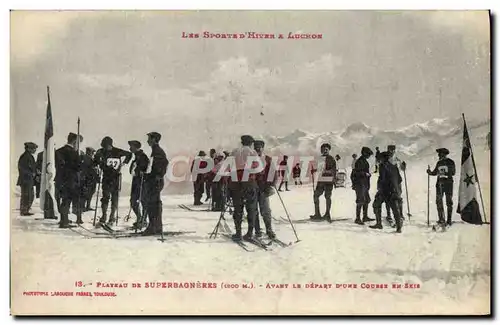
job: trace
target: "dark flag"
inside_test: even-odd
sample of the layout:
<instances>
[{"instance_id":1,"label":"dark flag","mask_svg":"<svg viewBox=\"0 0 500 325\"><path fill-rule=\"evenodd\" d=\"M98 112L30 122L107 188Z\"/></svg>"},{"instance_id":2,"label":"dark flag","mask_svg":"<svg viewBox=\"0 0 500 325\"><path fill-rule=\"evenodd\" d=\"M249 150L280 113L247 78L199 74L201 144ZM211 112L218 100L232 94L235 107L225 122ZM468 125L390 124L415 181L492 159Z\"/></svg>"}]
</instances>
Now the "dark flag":
<instances>
[{"instance_id":1,"label":"dark flag","mask_svg":"<svg viewBox=\"0 0 500 325\"><path fill-rule=\"evenodd\" d=\"M44 146L41 181L40 202L40 206L43 207L44 213L44 218L51 219L56 219L54 206L56 206L55 201L55 187L54 183L55 175L55 150L53 138L53 124L49 88L47 86L47 91L48 101L46 114Z\"/></svg>"},{"instance_id":2,"label":"dark flag","mask_svg":"<svg viewBox=\"0 0 500 325\"><path fill-rule=\"evenodd\" d=\"M457 212L461 214L461 219L466 222L472 224L483 224L477 199L476 184L478 180L473 162L472 149L465 120L464 121L463 144L461 163L461 171L459 189L459 199Z\"/></svg>"}]
</instances>

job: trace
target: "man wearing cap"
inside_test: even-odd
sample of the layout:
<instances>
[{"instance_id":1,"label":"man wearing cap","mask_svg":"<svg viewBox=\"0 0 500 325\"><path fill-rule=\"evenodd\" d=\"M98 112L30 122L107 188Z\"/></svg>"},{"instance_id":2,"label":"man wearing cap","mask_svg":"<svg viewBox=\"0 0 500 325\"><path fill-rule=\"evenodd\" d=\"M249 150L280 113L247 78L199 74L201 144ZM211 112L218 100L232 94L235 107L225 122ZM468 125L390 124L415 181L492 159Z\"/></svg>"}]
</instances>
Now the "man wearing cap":
<instances>
[{"instance_id":1,"label":"man wearing cap","mask_svg":"<svg viewBox=\"0 0 500 325\"><path fill-rule=\"evenodd\" d=\"M203 195L205 186L205 174L197 173L196 178L193 182L194 194L194 205L203 205L201 199ZM207 168L208 164L206 158L206 154L202 149L195 158L191 166L191 172L193 172L195 165L199 171L200 170Z\"/></svg>"},{"instance_id":2,"label":"man wearing cap","mask_svg":"<svg viewBox=\"0 0 500 325\"><path fill-rule=\"evenodd\" d=\"M55 154L56 168L56 188L59 188L60 193L60 203L59 212L61 216L59 227L62 228L70 228L69 222L70 223L68 216L71 203L78 199L80 194L80 190L78 182L78 178L81 170L81 161L79 153L77 151L77 142L83 142L83 137L71 132L67 138L67 144L56 150ZM77 214L77 223L82 224L81 214Z\"/></svg>"},{"instance_id":3,"label":"man wearing cap","mask_svg":"<svg viewBox=\"0 0 500 325\"><path fill-rule=\"evenodd\" d=\"M132 176L132 181L130 199L131 208L137 217L137 221L134 223L134 227L141 229L146 217L141 212L139 208L139 202L144 210L145 206L145 202L143 193L144 179L144 174L146 171L149 164L149 159L146 155L141 148L141 142L134 140L128 141L130 147L130 151L134 155L134 159L131 163L129 169Z\"/></svg>"},{"instance_id":4,"label":"man wearing cap","mask_svg":"<svg viewBox=\"0 0 500 325\"><path fill-rule=\"evenodd\" d=\"M400 176L396 166L390 163L389 164L390 152L383 152L379 154L380 163L379 168L379 177L377 183L377 192L373 204L373 208L376 218L376 224L369 227L373 229L383 229L381 213L381 208L383 203L390 206L393 209L396 223L396 231L400 234L402 227L402 217L399 209L397 206L400 199L400 194L398 190L398 185L400 181Z\"/></svg>"},{"instance_id":5,"label":"man wearing cap","mask_svg":"<svg viewBox=\"0 0 500 325\"><path fill-rule=\"evenodd\" d=\"M34 191L36 172L36 164L34 156L37 148L37 145L31 142L25 142L24 147L25 151L20 157L18 161L18 168L19 174L17 184L21 188L20 211L21 216L30 216L34 214L30 212L32 204L34 200Z\"/></svg>"},{"instance_id":6,"label":"man wearing cap","mask_svg":"<svg viewBox=\"0 0 500 325\"><path fill-rule=\"evenodd\" d=\"M406 168L406 163L405 161L401 161L396 155L396 146L394 145L388 145L387 150L389 153L389 163L397 167L396 168L397 172L399 176L397 178L401 180L398 184L398 187L397 187L400 200L397 205L397 206L400 210L400 214L404 221L404 217L402 213L403 209L402 191L402 178L400 174L400 170L405 170ZM387 212L387 221L392 222L392 219L390 213L390 204L388 204L387 206L386 204Z\"/></svg>"},{"instance_id":7,"label":"man wearing cap","mask_svg":"<svg viewBox=\"0 0 500 325\"><path fill-rule=\"evenodd\" d=\"M436 187L436 202L438 213L438 223L444 225L445 223L443 201L443 194L446 198L447 212L447 225L451 225L452 223L453 199L452 201L453 189L453 177L455 174L455 164L453 160L447 157L449 153L449 150L445 148L440 148L435 151L438 153L438 161L433 171L428 168L426 173L432 176L437 176Z\"/></svg>"},{"instance_id":8,"label":"man wearing cap","mask_svg":"<svg viewBox=\"0 0 500 325\"><path fill-rule=\"evenodd\" d=\"M164 177L166 173L169 162L166 155L165 151L158 145L161 138L160 134L156 132L151 132L147 134L148 136L148 144L151 148L151 154L147 170L144 176L144 196L146 208L146 212L149 218L149 225L143 233L144 236L159 234L161 234L163 230L162 221L162 209L161 192L164 186Z\"/></svg>"},{"instance_id":9,"label":"man wearing cap","mask_svg":"<svg viewBox=\"0 0 500 325\"><path fill-rule=\"evenodd\" d=\"M372 150L367 147L363 147L361 151L361 155L356 161L351 177L356 195L356 215L355 224L363 225L365 221L366 222L375 220L368 217L368 205L371 200L369 193L371 173L370 175L370 167L368 160L373 154ZM361 219L361 209L363 212L363 219Z\"/></svg>"},{"instance_id":10,"label":"man wearing cap","mask_svg":"<svg viewBox=\"0 0 500 325\"><path fill-rule=\"evenodd\" d=\"M119 193L121 186L121 168L123 164L128 164L132 157L132 153L122 149L113 146L113 141L108 135L101 140L101 148L96 153L94 159L94 164L98 166L102 172L102 197L101 201L102 215L98 223L106 223L107 217L107 210L110 199L111 199L111 210L108 225L112 225L116 221L115 216L118 207ZM123 156L125 159L122 161Z\"/></svg>"},{"instance_id":11,"label":"man wearing cap","mask_svg":"<svg viewBox=\"0 0 500 325\"><path fill-rule=\"evenodd\" d=\"M263 151L265 146L265 142L261 140L254 140L254 149L257 153L265 167L261 172L256 175L256 180L258 187L257 196L258 210L262 216L266 230L266 233L270 239L277 238L272 228L271 215L271 210L269 201L269 197L275 194L274 187L277 180L277 174L274 170L272 175L270 176L272 159L270 156L265 155ZM262 236L259 217L259 213L258 211L255 220L255 234L257 238Z\"/></svg>"},{"instance_id":12,"label":"man wearing cap","mask_svg":"<svg viewBox=\"0 0 500 325\"><path fill-rule=\"evenodd\" d=\"M336 163L334 158L329 153L331 149L331 144L325 143L320 146L321 153L321 157L319 162L317 168L313 167L311 171L313 175L319 170L319 175L314 192L313 198L315 209L315 214L309 217L313 220L325 220L331 223L331 217L330 213L331 207L331 197L334 185L336 174ZM322 218L320 213L319 198L324 193L326 204L326 210Z\"/></svg>"},{"instance_id":13,"label":"man wearing cap","mask_svg":"<svg viewBox=\"0 0 500 325\"><path fill-rule=\"evenodd\" d=\"M95 149L87 147L85 151L85 155L82 156L82 177L81 181L83 185L83 211L92 211L95 210L91 208L91 204L92 198L95 192L98 181L98 172L94 164L93 160Z\"/></svg>"},{"instance_id":14,"label":"man wearing cap","mask_svg":"<svg viewBox=\"0 0 500 325\"><path fill-rule=\"evenodd\" d=\"M257 152L251 147L254 142L254 138L249 135L243 135L241 138L241 147L234 150L231 155L235 161L236 173L237 179L231 178L229 185L229 189L234 208L233 216L236 233L232 236L234 240L238 241L242 239L241 232L241 227L244 207L246 208L248 219L248 231L243 237L244 240L252 240L257 212L257 194L258 188L255 179L255 174L249 174L248 180L243 178L245 170L248 170L251 166L247 166L248 157L253 157L257 158Z\"/></svg>"}]
</instances>

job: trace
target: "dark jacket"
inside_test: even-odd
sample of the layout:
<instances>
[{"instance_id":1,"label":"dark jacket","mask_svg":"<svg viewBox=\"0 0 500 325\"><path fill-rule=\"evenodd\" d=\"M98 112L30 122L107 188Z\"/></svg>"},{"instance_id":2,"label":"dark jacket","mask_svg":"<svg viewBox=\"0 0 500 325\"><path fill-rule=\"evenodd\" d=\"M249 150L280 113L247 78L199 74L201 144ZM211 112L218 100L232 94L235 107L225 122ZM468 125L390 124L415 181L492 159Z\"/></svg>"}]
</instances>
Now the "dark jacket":
<instances>
[{"instance_id":1,"label":"dark jacket","mask_svg":"<svg viewBox=\"0 0 500 325\"><path fill-rule=\"evenodd\" d=\"M135 158L130 165L129 171L132 176L137 177L135 176L140 176L141 172L145 173L147 169L149 163L149 159L145 153L141 150L138 150L134 155Z\"/></svg>"},{"instance_id":2,"label":"dark jacket","mask_svg":"<svg viewBox=\"0 0 500 325\"><path fill-rule=\"evenodd\" d=\"M80 168L80 157L76 150L72 146L66 145L56 150L55 154L56 168L56 174L55 181L59 186L63 185L66 187L72 187L77 185L78 175Z\"/></svg>"},{"instance_id":3,"label":"dark jacket","mask_svg":"<svg viewBox=\"0 0 500 325\"><path fill-rule=\"evenodd\" d=\"M358 185L369 186L370 182L370 166L368 162L365 157L361 156L362 157L359 157L355 163L354 169L352 171L351 179L353 183L353 185L358 186Z\"/></svg>"},{"instance_id":4,"label":"dark jacket","mask_svg":"<svg viewBox=\"0 0 500 325\"><path fill-rule=\"evenodd\" d=\"M126 157L122 164L128 164L132 157L132 153L119 148L114 147L110 150L105 150L102 148L97 151L94 158L94 164L100 167L103 173L103 180L113 180L119 178L121 171L121 164L122 166L121 157Z\"/></svg>"},{"instance_id":5,"label":"dark jacket","mask_svg":"<svg viewBox=\"0 0 500 325\"><path fill-rule=\"evenodd\" d=\"M257 174L256 175L256 181L260 190L265 192L266 188L275 186L276 183L278 178L278 174L275 170L273 175L269 176L271 169L272 158L266 155L265 155L264 159L265 161L265 165L264 170Z\"/></svg>"},{"instance_id":6,"label":"dark jacket","mask_svg":"<svg viewBox=\"0 0 500 325\"><path fill-rule=\"evenodd\" d=\"M456 171L455 164L453 160L449 158L444 158L446 159L440 160L438 161L433 171L432 170L429 174L433 176L438 176L437 181L438 182L453 182L453 175L454 177Z\"/></svg>"},{"instance_id":7,"label":"dark jacket","mask_svg":"<svg viewBox=\"0 0 500 325\"><path fill-rule=\"evenodd\" d=\"M152 160L151 164L151 168L150 172L146 176L146 180L162 179L166 173L169 162L163 149L158 145L152 146L151 160Z\"/></svg>"},{"instance_id":8,"label":"dark jacket","mask_svg":"<svg viewBox=\"0 0 500 325\"><path fill-rule=\"evenodd\" d=\"M292 173L294 178L296 178L300 177L301 172L301 168L299 166L295 166L294 168L293 166Z\"/></svg>"},{"instance_id":9,"label":"dark jacket","mask_svg":"<svg viewBox=\"0 0 500 325\"><path fill-rule=\"evenodd\" d=\"M34 182L36 173L36 163L34 158L32 154L27 151L25 151L20 157L18 161L18 170L19 174L17 182L17 186L18 185L34 186Z\"/></svg>"},{"instance_id":10,"label":"dark jacket","mask_svg":"<svg viewBox=\"0 0 500 325\"><path fill-rule=\"evenodd\" d=\"M399 185L402 180L397 167L388 162L384 162L380 164L379 177L377 183L377 191L382 193L383 196L389 199L390 198L394 199L399 198L400 193L399 189Z\"/></svg>"}]
</instances>

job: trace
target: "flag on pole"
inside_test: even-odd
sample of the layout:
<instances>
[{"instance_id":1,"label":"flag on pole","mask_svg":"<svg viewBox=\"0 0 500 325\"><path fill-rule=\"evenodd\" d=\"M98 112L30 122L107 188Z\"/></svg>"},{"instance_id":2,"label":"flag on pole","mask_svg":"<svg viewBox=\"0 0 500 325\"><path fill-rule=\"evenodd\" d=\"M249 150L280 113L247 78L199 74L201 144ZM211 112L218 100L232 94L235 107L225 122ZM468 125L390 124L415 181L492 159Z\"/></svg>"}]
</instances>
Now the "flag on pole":
<instances>
[{"instance_id":1,"label":"flag on pole","mask_svg":"<svg viewBox=\"0 0 500 325\"><path fill-rule=\"evenodd\" d=\"M52 219L56 219L55 212L55 186L54 184L56 171L55 166L55 148L53 138L53 124L51 107L49 87L47 87L47 91L48 101L46 113L44 147L41 181L40 202L40 206L43 207L44 213L44 218Z\"/></svg>"},{"instance_id":2,"label":"flag on pole","mask_svg":"<svg viewBox=\"0 0 500 325\"><path fill-rule=\"evenodd\" d=\"M461 171L459 189L459 199L457 212L461 215L461 219L466 222L472 224L483 224L477 199L476 184L478 179L476 173L473 162L472 149L466 124L464 119L463 145L461 163Z\"/></svg>"}]
</instances>

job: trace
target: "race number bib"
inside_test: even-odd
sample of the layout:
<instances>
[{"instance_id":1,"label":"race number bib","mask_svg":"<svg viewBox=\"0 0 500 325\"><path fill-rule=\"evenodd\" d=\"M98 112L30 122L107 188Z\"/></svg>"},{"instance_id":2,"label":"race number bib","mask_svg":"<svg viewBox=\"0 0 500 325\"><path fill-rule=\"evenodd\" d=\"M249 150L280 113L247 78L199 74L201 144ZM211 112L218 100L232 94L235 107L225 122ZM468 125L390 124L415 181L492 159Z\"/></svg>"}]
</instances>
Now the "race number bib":
<instances>
[{"instance_id":1,"label":"race number bib","mask_svg":"<svg viewBox=\"0 0 500 325\"><path fill-rule=\"evenodd\" d=\"M438 177L442 178L446 178L448 173L448 167L446 166L439 166L438 169Z\"/></svg>"},{"instance_id":2,"label":"race number bib","mask_svg":"<svg viewBox=\"0 0 500 325\"><path fill-rule=\"evenodd\" d=\"M106 161L106 166L113 168L114 170L118 170L120 167L121 162L119 158L108 158Z\"/></svg>"}]
</instances>

